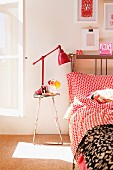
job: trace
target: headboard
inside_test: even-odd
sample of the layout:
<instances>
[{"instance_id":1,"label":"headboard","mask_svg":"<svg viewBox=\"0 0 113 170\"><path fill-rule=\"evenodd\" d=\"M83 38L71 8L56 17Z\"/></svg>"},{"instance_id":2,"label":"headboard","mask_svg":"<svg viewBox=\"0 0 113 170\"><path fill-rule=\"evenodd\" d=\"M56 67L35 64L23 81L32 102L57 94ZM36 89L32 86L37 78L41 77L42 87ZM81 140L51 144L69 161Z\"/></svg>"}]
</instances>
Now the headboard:
<instances>
[{"instance_id":1,"label":"headboard","mask_svg":"<svg viewBox=\"0 0 113 170\"><path fill-rule=\"evenodd\" d=\"M97 73L97 60L100 60L101 61L100 70L101 76L102 74L103 60L105 60L106 64L105 68L106 70L106 76L108 72L108 67L107 69L108 65L107 60L109 59L113 59L113 55L78 55L71 53L70 52L69 56L71 59L71 68L72 72L76 71L77 65L76 64L76 60L79 59L93 59L95 62L95 76Z\"/></svg>"}]
</instances>

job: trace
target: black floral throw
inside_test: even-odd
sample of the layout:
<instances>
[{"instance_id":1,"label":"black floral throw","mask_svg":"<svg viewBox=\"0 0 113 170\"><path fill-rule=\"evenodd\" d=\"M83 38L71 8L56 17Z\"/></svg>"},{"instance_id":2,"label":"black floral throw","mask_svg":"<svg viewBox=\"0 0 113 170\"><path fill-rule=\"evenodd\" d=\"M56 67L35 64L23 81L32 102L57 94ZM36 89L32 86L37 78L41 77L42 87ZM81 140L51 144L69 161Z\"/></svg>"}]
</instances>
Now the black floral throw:
<instances>
[{"instance_id":1,"label":"black floral throw","mask_svg":"<svg viewBox=\"0 0 113 170\"><path fill-rule=\"evenodd\" d=\"M88 170L113 170L113 125L111 124L107 124L109 125L103 125L97 126L90 130L89 129L79 145L78 150L80 153L81 151L84 156L84 158L87 165Z\"/></svg>"}]
</instances>

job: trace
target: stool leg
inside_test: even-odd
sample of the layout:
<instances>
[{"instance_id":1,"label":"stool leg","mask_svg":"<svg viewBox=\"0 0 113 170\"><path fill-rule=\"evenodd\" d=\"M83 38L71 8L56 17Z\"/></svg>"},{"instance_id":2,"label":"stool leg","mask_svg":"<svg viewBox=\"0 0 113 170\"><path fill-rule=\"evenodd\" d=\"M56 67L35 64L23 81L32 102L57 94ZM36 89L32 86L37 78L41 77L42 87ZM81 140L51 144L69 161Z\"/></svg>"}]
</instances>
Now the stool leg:
<instances>
[{"instance_id":1,"label":"stool leg","mask_svg":"<svg viewBox=\"0 0 113 170\"><path fill-rule=\"evenodd\" d=\"M58 118L57 110L56 109L54 97L52 97L54 109L55 109L55 114L56 126L60 136L61 142L61 144L63 144L63 140L62 137L59 123Z\"/></svg>"},{"instance_id":2,"label":"stool leg","mask_svg":"<svg viewBox=\"0 0 113 170\"><path fill-rule=\"evenodd\" d=\"M40 107L41 99L41 97L39 97L38 106L38 110L36 116L34 129L33 142L34 145L35 143L35 138L37 127L38 119Z\"/></svg>"}]
</instances>

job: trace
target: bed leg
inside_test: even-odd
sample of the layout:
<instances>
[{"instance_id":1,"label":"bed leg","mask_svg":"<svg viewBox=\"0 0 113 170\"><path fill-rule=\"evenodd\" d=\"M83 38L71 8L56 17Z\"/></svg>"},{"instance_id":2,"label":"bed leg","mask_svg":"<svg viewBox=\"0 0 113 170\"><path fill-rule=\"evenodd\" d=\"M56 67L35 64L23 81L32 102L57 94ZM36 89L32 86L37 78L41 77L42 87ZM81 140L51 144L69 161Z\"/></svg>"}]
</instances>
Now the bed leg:
<instances>
[{"instance_id":1,"label":"bed leg","mask_svg":"<svg viewBox=\"0 0 113 170\"><path fill-rule=\"evenodd\" d=\"M73 169L72 170L76 169L75 168L74 156L73 159L73 168L72 166Z\"/></svg>"}]
</instances>

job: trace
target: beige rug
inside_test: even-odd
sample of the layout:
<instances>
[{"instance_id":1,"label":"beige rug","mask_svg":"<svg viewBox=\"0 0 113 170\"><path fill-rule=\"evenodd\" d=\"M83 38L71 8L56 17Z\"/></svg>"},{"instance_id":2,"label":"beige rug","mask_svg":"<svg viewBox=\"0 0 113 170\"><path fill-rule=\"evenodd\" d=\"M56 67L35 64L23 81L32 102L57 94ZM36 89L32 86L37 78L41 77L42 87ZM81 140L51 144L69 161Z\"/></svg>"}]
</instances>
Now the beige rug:
<instances>
[{"instance_id":1,"label":"beige rug","mask_svg":"<svg viewBox=\"0 0 113 170\"><path fill-rule=\"evenodd\" d=\"M47 141L49 142L53 141L57 142L59 140L59 136L57 135L38 135L38 137L36 137L36 143L38 144L34 145L32 142L32 136L28 135L29 136L22 135L18 136L12 135L0 135L0 170L72 170L72 163L73 157L70 148L69 138L68 135L63 135L63 139L64 143L63 145L47 145L41 144L46 142ZM77 165L75 169L76 170L77 170Z\"/></svg>"}]
</instances>

